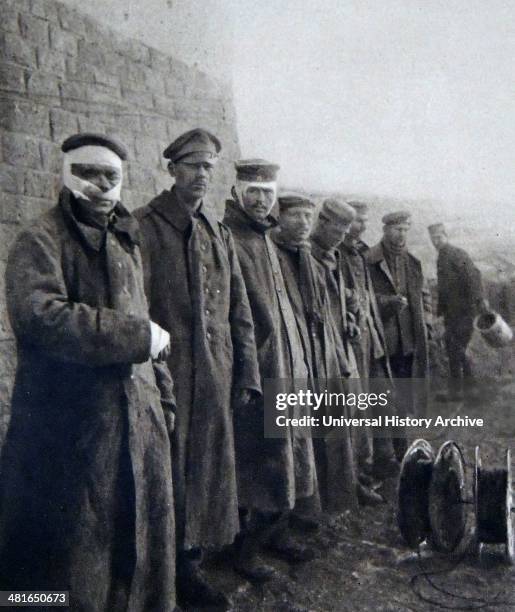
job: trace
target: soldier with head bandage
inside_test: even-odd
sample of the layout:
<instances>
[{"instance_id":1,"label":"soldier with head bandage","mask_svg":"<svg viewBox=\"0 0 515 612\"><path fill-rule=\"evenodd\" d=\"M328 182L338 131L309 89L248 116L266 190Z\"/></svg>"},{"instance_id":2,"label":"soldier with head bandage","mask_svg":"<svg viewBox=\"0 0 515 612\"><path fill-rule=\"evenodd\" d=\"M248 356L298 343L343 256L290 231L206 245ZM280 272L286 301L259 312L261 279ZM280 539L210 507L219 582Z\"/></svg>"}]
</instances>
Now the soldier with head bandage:
<instances>
[{"instance_id":1,"label":"soldier with head bandage","mask_svg":"<svg viewBox=\"0 0 515 612\"><path fill-rule=\"evenodd\" d=\"M271 211L276 201L277 193L277 173L279 169L278 165L267 161L263 159L248 159L235 162L236 174L236 180L232 190L232 194L235 202L239 204L250 217L257 221L264 221Z\"/></svg>"},{"instance_id":2,"label":"soldier with head bandage","mask_svg":"<svg viewBox=\"0 0 515 612\"><path fill-rule=\"evenodd\" d=\"M171 612L175 609L175 535L170 444L175 415L175 401L171 377L162 359L169 353L169 334L150 319L144 288L138 223L120 201L126 147L113 139L99 134L76 134L63 142L63 184L58 203L21 232L11 248L6 271L7 307L18 348L18 365L11 410L11 420L1 466L0 503L0 589L29 590L35 584L46 591L69 590L71 608L100 610L155 609Z\"/></svg>"}]
</instances>

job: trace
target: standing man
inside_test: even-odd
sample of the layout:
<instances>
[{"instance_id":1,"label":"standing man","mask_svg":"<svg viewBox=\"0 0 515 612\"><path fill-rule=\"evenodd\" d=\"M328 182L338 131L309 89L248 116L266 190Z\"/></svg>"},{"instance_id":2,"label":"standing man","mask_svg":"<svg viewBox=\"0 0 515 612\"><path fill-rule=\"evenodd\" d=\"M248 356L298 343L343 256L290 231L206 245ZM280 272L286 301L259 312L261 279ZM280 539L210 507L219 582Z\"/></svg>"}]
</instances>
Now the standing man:
<instances>
[{"instance_id":1,"label":"standing man","mask_svg":"<svg viewBox=\"0 0 515 612\"><path fill-rule=\"evenodd\" d=\"M355 355L363 389L370 391L370 380L376 386L392 386L392 377L385 340L384 331L371 278L365 258L365 254L369 247L362 239L368 225L368 207L366 203L355 201L347 203L353 208L355 215L339 248L345 284L349 299L349 309L355 317L359 332L351 340ZM392 443L392 430L386 428L377 436L373 437L370 430L357 441L358 464L366 473L372 460L372 476L380 479L398 474L398 468Z\"/></svg>"},{"instance_id":2,"label":"standing man","mask_svg":"<svg viewBox=\"0 0 515 612\"><path fill-rule=\"evenodd\" d=\"M371 279L365 259L365 254L369 247L362 239L368 223L368 207L366 203L352 201L347 203L355 211L355 215L339 248L342 258L342 267L348 292L351 299L350 310L355 316L360 333L354 337L352 342L361 379L367 380L370 376L370 370L375 360L385 360L386 353L383 328Z\"/></svg>"},{"instance_id":3,"label":"standing man","mask_svg":"<svg viewBox=\"0 0 515 612\"><path fill-rule=\"evenodd\" d=\"M291 379L306 380L308 376L308 364L292 307L288 298L276 248L267 232L278 224L271 212L276 200L278 166L261 159L236 161L237 179L232 191L233 200L228 200L224 222L232 229L253 315L261 379ZM292 562L308 561L313 558L313 551L295 542L288 530L289 514L298 500L310 498L317 492L312 440L297 428L288 427L282 439L264 438L264 404L261 398L252 407L235 414L235 429L240 504L246 516L246 527L240 548L236 569L253 581L262 581L271 577L272 569L258 564L256 556L261 542L274 552Z\"/></svg>"},{"instance_id":4,"label":"standing man","mask_svg":"<svg viewBox=\"0 0 515 612\"><path fill-rule=\"evenodd\" d=\"M487 310L487 306L483 296L481 275L468 254L462 249L449 244L446 230L442 222L428 226L431 241L438 252L437 265L438 299L437 316L443 316L445 329L445 341L449 364L449 392L447 398L451 401L463 399L463 394L472 381L473 374L470 363L466 355L466 350L473 333L473 321L476 315Z\"/></svg>"},{"instance_id":5,"label":"standing man","mask_svg":"<svg viewBox=\"0 0 515 612\"><path fill-rule=\"evenodd\" d=\"M411 213L403 211L386 214L382 219L383 225L383 237L381 241L366 252L366 256L384 328L388 357L394 379L406 379L406 384L398 383L397 408L401 417L409 413L423 417L427 408L428 350L427 329L429 312L424 293L424 279L421 262L408 251L407 238L411 225ZM396 448L399 457L406 446L406 439L396 438Z\"/></svg>"},{"instance_id":6,"label":"standing man","mask_svg":"<svg viewBox=\"0 0 515 612\"><path fill-rule=\"evenodd\" d=\"M173 350L169 365L175 384L177 407L173 460L178 552L177 565L178 595L185 604L197 606L227 605L227 597L209 584L199 567L202 548L219 548L232 543L239 528L231 400L237 413L261 390L252 317L231 233L217 218L205 198L221 148L218 138L203 129L196 129L179 136L164 152L169 172L176 182L170 191L166 190L137 212L143 236L143 252L147 290L152 317L170 333Z\"/></svg>"},{"instance_id":7,"label":"standing man","mask_svg":"<svg viewBox=\"0 0 515 612\"><path fill-rule=\"evenodd\" d=\"M359 296L356 286L349 274L345 250L342 246L342 241L347 240L349 230L356 218L356 211L347 204L334 199L327 199L323 203L311 237L313 254L323 268L334 317L338 324L339 334L343 338L351 363L357 363L349 383L358 392L367 390L367 378L362 379L361 335L354 332L355 322L361 324L360 315L357 307ZM372 450L369 432L360 428L353 428L352 433L356 466L361 483L358 489L358 499L362 505L375 505L382 502L382 498L366 486L371 483L366 473L372 468L376 478L384 478L398 474L398 468L390 438L382 436L375 440L374 451L374 465L370 465ZM374 377L388 378L388 369L384 359L384 352L369 353L369 363L364 375L368 375L371 369ZM368 273L363 258L360 272L367 281ZM350 310L352 315L352 320L348 319ZM375 333L380 333L374 324ZM368 338L364 334L363 342Z\"/></svg>"},{"instance_id":8,"label":"standing man","mask_svg":"<svg viewBox=\"0 0 515 612\"><path fill-rule=\"evenodd\" d=\"M88 611L160 610L172 612L175 607L175 555L170 432L173 422L172 403L162 404L150 358L166 355L170 335L150 320L144 290L137 222L119 202L126 148L112 139L92 134L78 134L67 139L61 147L64 154L63 184L58 204L23 230L10 251L6 272L8 312L18 345L18 365L13 396L11 420L2 458L2 482L0 505L0 582L2 590L70 590L70 609Z\"/></svg>"},{"instance_id":9,"label":"standing man","mask_svg":"<svg viewBox=\"0 0 515 612\"><path fill-rule=\"evenodd\" d=\"M309 238L315 214L315 203L308 198L294 194L284 195L278 199L280 213L278 230L273 233L289 298L292 304L310 367L311 385L318 394L324 391L330 383L332 392L345 391L341 378L350 374L348 358L344 348L344 339L337 331L327 291L325 274L320 273L319 266L311 253L311 245ZM357 506L357 482L353 459L349 430L345 429L324 432L324 437L313 439L321 503L324 510L333 511L355 510Z\"/></svg>"}]
</instances>

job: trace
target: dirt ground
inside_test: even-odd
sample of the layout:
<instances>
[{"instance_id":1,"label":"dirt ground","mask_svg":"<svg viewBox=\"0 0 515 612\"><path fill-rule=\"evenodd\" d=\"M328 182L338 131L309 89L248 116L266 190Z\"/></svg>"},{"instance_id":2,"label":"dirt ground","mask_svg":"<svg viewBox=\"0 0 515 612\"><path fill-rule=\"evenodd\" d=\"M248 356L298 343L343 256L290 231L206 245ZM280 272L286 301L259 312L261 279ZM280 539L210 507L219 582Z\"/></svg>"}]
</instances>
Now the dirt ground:
<instances>
[{"instance_id":1,"label":"dirt ground","mask_svg":"<svg viewBox=\"0 0 515 612\"><path fill-rule=\"evenodd\" d=\"M324 517L320 530L312 536L298 536L315 548L318 556L312 563L294 567L266 555L266 562L276 568L280 577L262 587L251 586L222 564L212 566L209 572L231 597L233 612L293 612L297 611L328 612L422 612L442 609L515 611L515 569L506 564L503 546L487 546L480 558L475 554L462 555L462 550L453 560L426 549L420 558L406 547L398 531L395 515L396 503L396 481L387 482L380 490L389 503L373 509L363 508L357 516L347 515ZM511 378L481 385L480 399L460 405L445 405L432 402L431 415L449 416L453 411L471 417L484 416L484 428L464 428L432 430L428 437L436 451L445 440L452 439L459 443L465 457L467 496L470 500L475 445L480 445L483 467L502 465L507 447L515 454L515 382ZM415 592L410 583L413 577L423 571L437 571L443 572L432 577L434 584L448 594L437 591L423 577L416 580L416 587L423 597L436 603L425 603ZM468 542L472 536L472 506L468 506Z\"/></svg>"}]
</instances>

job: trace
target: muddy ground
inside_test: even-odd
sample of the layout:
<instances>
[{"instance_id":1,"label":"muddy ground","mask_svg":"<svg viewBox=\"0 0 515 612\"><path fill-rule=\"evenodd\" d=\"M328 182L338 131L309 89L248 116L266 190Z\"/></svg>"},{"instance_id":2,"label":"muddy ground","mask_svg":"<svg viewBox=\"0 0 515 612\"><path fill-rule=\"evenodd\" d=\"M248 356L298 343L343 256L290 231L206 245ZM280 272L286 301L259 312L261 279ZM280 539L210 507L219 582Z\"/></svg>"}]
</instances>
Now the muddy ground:
<instances>
[{"instance_id":1,"label":"muddy ground","mask_svg":"<svg viewBox=\"0 0 515 612\"><path fill-rule=\"evenodd\" d=\"M234 612L293 612L297 611L329 612L421 612L446 609L515 611L515 569L506 565L503 546L487 546L480 559L474 554L464 555L461 550L454 560L426 550L420 558L406 547L397 528L395 515L396 503L396 481L389 481L380 490L388 500L387 504L373 509L365 508L357 515L346 514L324 518L319 532L301 538L316 549L317 558L309 564L293 567L266 554L263 559L279 571L279 578L262 587L251 586L228 568L227 563L211 563L209 570L215 580L230 596ZM446 416L458 410L460 414L472 417L483 416L485 420L484 428L434 429L427 435L436 450L445 440L453 439L459 443L465 455L467 495L470 499L475 445L480 444L483 466L502 465L508 446L515 454L515 383L509 378L482 384L480 399L460 405L443 405L432 401L431 414ZM422 596L436 603L426 603L416 593L411 583L414 576L422 571L440 571L444 573L433 576L432 581L447 594L433 588L423 577L416 580L416 587ZM471 539L473 527L472 506L466 506L468 513L468 532Z\"/></svg>"}]
</instances>

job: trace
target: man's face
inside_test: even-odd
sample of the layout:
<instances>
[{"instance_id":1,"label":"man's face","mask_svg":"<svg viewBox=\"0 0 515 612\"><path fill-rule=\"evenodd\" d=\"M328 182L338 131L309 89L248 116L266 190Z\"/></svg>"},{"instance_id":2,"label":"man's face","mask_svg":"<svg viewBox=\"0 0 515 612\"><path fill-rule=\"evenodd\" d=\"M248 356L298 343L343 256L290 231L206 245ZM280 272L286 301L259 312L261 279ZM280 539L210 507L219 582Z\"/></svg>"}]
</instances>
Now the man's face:
<instances>
[{"instance_id":1,"label":"man's face","mask_svg":"<svg viewBox=\"0 0 515 612\"><path fill-rule=\"evenodd\" d=\"M118 185L122 179L121 171L118 167L107 164L95 164L73 163L71 166L71 173L81 179L91 184L83 187L83 194L88 197L94 207L100 210L110 211L116 202L104 196L109 191Z\"/></svg>"},{"instance_id":2,"label":"man's face","mask_svg":"<svg viewBox=\"0 0 515 612\"><path fill-rule=\"evenodd\" d=\"M368 222L369 218L367 212L357 212L356 216L354 220L350 225L349 230L349 236L353 239L359 239L363 234L366 230L368 226Z\"/></svg>"},{"instance_id":3,"label":"man's face","mask_svg":"<svg viewBox=\"0 0 515 612\"><path fill-rule=\"evenodd\" d=\"M314 209L301 207L299 208L291 208L281 212L279 219L279 223L282 232L286 240L291 243L296 244L306 241L308 239L312 225L314 216Z\"/></svg>"},{"instance_id":4,"label":"man's face","mask_svg":"<svg viewBox=\"0 0 515 612\"><path fill-rule=\"evenodd\" d=\"M350 224L343 221L337 221L327 218L321 213L318 218L317 222L313 231L313 237L324 247L329 250L337 247L344 239L350 228Z\"/></svg>"},{"instance_id":5,"label":"man's face","mask_svg":"<svg viewBox=\"0 0 515 612\"><path fill-rule=\"evenodd\" d=\"M409 223L399 223L385 226L384 230L384 234L388 241L392 244L398 247L402 247L406 246L408 233L411 226Z\"/></svg>"},{"instance_id":6,"label":"man's face","mask_svg":"<svg viewBox=\"0 0 515 612\"><path fill-rule=\"evenodd\" d=\"M169 165L169 172L175 179L175 183L176 189L182 193L187 199L194 200L202 199L205 195L212 178L215 162L207 157L204 159L190 159L180 160Z\"/></svg>"},{"instance_id":7,"label":"man's face","mask_svg":"<svg viewBox=\"0 0 515 612\"><path fill-rule=\"evenodd\" d=\"M438 250L444 245L447 243L448 239L446 233L443 231L439 232L433 233L430 234L430 238L434 247Z\"/></svg>"},{"instance_id":8,"label":"man's face","mask_svg":"<svg viewBox=\"0 0 515 612\"><path fill-rule=\"evenodd\" d=\"M275 190L271 187L262 187L251 185L245 191L244 195L242 196L243 202L242 202L245 212L253 219L257 221L264 221L270 213L275 201Z\"/></svg>"}]
</instances>

